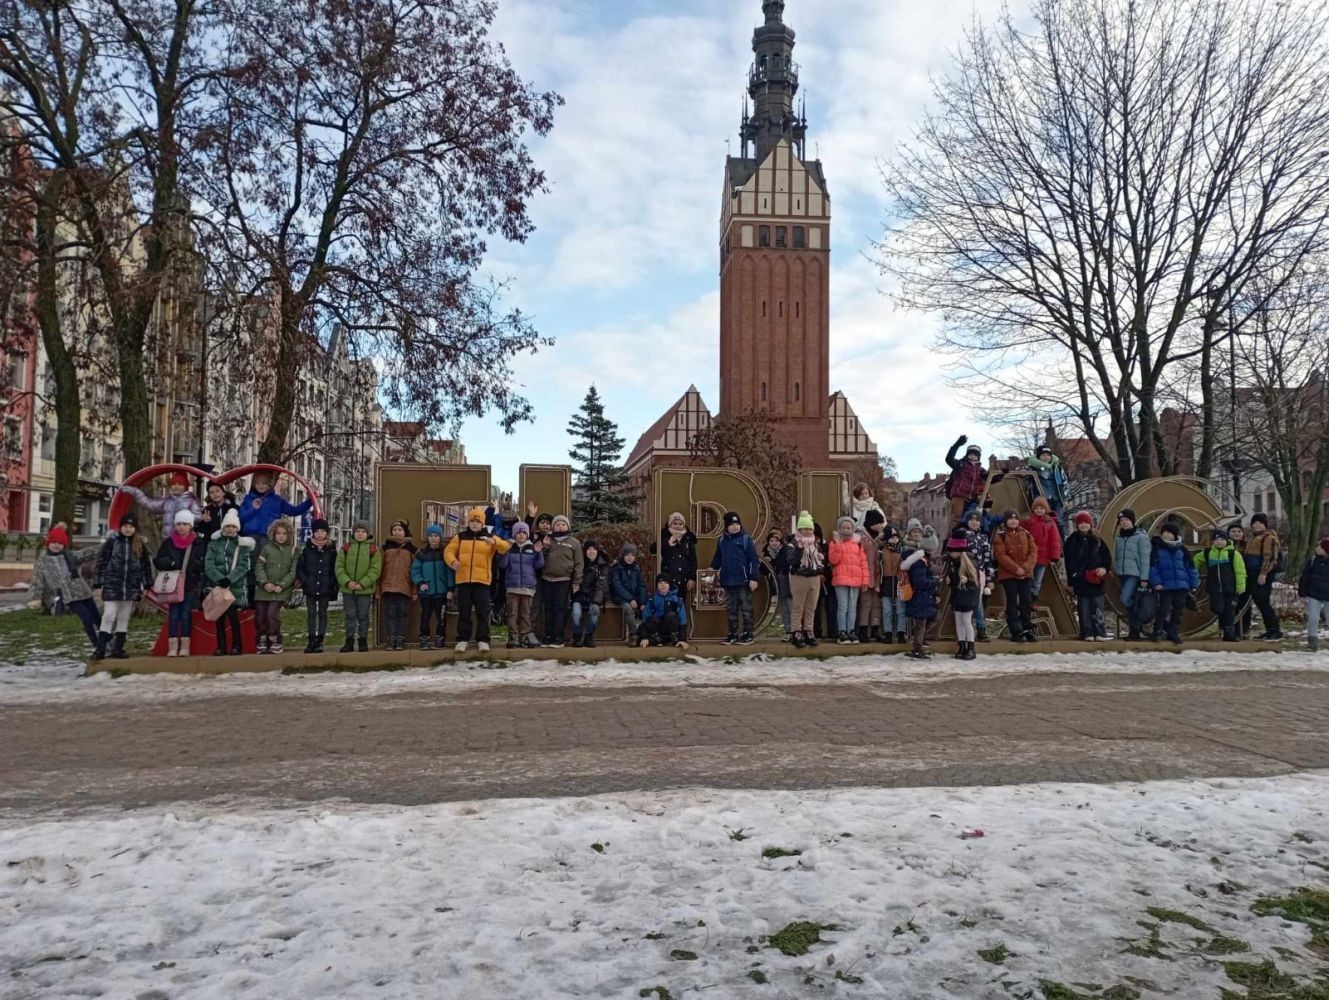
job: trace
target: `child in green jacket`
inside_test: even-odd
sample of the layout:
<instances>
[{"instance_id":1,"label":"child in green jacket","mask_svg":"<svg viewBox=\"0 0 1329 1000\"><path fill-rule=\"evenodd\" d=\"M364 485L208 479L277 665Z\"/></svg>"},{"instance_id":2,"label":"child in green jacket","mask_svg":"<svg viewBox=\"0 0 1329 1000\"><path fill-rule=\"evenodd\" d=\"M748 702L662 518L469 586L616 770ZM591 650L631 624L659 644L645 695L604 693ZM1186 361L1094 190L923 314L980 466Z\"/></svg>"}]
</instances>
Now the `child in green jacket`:
<instances>
[{"instance_id":1,"label":"child in green jacket","mask_svg":"<svg viewBox=\"0 0 1329 1000\"><path fill-rule=\"evenodd\" d=\"M230 591L234 599L226 611L216 623L216 655L242 655L243 651L239 612L248 606L248 594L246 582L251 570L254 539L241 536L239 514L233 509L228 511L223 519L221 528L208 545L205 564L205 580L213 588L223 588ZM227 631L232 636L229 652L227 646Z\"/></svg>"},{"instance_id":2,"label":"child in green jacket","mask_svg":"<svg viewBox=\"0 0 1329 1000\"><path fill-rule=\"evenodd\" d=\"M298 557L290 522L280 518L270 525L267 533L269 541L257 557L255 572L255 605L259 654L278 654L283 652L281 629L281 612L294 590Z\"/></svg>"},{"instance_id":3,"label":"child in green jacket","mask_svg":"<svg viewBox=\"0 0 1329 1000\"><path fill-rule=\"evenodd\" d=\"M372 542L367 521L359 521L354 525L352 541L343 545L337 556L335 573L342 592L346 626L346 640L340 652L347 653L354 651L357 638L360 652L368 652L368 633L373 595L382 572L382 557L380 551Z\"/></svg>"}]
</instances>

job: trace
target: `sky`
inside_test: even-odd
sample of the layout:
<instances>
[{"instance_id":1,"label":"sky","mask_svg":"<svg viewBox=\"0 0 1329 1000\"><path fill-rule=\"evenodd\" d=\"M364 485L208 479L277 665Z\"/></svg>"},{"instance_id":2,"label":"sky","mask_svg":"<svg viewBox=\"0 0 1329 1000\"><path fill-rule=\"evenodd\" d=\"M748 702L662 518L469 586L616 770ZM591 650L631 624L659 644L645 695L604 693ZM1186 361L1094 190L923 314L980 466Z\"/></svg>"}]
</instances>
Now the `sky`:
<instances>
[{"instance_id":1,"label":"sky","mask_svg":"<svg viewBox=\"0 0 1329 1000\"><path fill-rule=\"evenodd\" d=\"M520 464L568 464L567 422L593 382L626 441L624 459L641 433L694 382L713 411L718 407L719 296L718 247L724 159L736 139L754 28L762 21L761 0L501 0L495 32L518 71L538 88L558 91L565 100L550 135L531 142L550 187L530 208L538 232L523 245L492 241L487 264L493 275L512 281L506 302L522 309L555 345L514 361L514 375L534 407L535 418L507 437L494 417L467 421L460 432L470 463L493 465L495 485L516 490ZM895 458L906 481L944 468L944 452L964 432L990 448L990 437L959 402L944 401L947 358L936 355L937 317L899 310L886 296L887 282L869 258L889 211L878 165L908 139L932 98L931 76L947 73L951 55L975 17L991 22L1001 0L788 0L784 19L797 33L796 57L809 119L808 155L823 160L832 199L831 390L844 390L881 451Z\"/></svg>"}]
</instances>

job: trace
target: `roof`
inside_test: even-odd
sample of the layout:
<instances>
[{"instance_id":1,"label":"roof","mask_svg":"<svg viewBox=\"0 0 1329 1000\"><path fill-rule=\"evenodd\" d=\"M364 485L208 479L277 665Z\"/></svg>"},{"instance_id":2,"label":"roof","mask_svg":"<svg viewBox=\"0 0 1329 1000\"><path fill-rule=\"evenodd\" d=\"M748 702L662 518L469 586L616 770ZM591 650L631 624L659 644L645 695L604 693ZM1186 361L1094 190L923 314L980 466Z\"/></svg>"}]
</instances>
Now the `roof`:
<instances>
[{"instance_id":1,"label":"roof","mask_svg":"<svg viewBox=\"0 0 1329 1000\"><path fill-rule=\"evenodd\" d=\"M663 448L665 436L677 419L683 412L690 396L696 395L699 409L705 413L708 420L711 415L695 385L691 385L685 393L672 405L641 435L625 463L623 468L632 469L656 450Z\"/></svg>"},{"instance_id":2,"label":"roof","mask_svg":"<svg viewBox=\"0 0 1329 1000\"><path fill-rule=\"evenodd\" d=\"M746 184L754 175L760 163L756 158L731 157L727 157L726 170L726 191L730 193ZM825 194L829 195L824 171L820 160L800 161Z\"/></svg>"}]
</instances>

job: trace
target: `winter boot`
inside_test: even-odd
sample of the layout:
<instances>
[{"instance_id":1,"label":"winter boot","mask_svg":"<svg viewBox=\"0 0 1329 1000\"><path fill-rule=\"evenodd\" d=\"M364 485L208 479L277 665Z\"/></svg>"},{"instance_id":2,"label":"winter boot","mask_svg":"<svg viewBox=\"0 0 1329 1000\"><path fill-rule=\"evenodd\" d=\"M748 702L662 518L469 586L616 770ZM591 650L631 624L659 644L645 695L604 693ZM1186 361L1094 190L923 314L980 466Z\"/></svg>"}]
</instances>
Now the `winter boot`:
<instances>
[{"instance_id":1,"label":"winter boot","mask_svg":"<svg viewBox=\"0 0 1329 1000\"><path fill-rule=\"evenodd\" d=\"M907 645L907 640L906 633L902 631L895 633L895 644L900 645Z\"/></svg>"},{"instance_id":2,"label":"winter boot","mask_svg":"<svg viewBox=\"0 0 1329 1000\"><path fill-rule=\"evenodd\" d=\"M182 637L180 640L179 650L177 655L181 657L189 657L191 654L191 637Z\"/></svg>"},{"instance_id":3,"label":"winter boot","mask_svg":"<svg viewBox=\"0 0 1329 1000\"><path fill-rule=\"evenodd\" d=\"M111 639L110 634L99 631L97 634L97 638L92 657L93 661L101 661L105 659L107 654L107 646Z\"/></svg>"},{"instance_id":4,"label":"winter boot","mask_svg":"<svg viewBox=\"0 0 1329 1000\"><path fill-rule=\"evenodd\" d=\"M167 650L165 654L165 658L174 658L178 656L178 638L171 636L168 640Z\"/></svg>"},{"instance_id":5,"label":"winter boot","mask_svg":"<svg viewBox=\"0 0 1329 1000\"><path fill-rule=\"evenodd\" d=\"M271 644L268 651L272 654L282 654L284 651L282 636L279 634L270 637Z\"/></svg>"},{"instance_id":6,"label":"winter boot","mask_svg":"<svg viewBox=\"0 0 1329 1000\"><path fill-rule=\"evenodd\" d=\"M985 627L979 627L976 631L976 638L977 642L983 642L985 643L989 641Z\"/></svg>"},{"instance_id":7,"label":"winter boot","mask_svg":"<svg viewBox=\"0 0 1329 1000\"><path fill-rule=\"evenodd\" d=\"M354 637L348 634L344 643L340 650L341 653L350 653L355 651L355 642Z\"/></svg>"},{"instance_id":8,"label":"winter boot","mask_svg":"<svg viewBox=\"0 0 1329 1000\"><path fill-rule=\"evenodd\" d=\"M369 651L368 641L366 636L361 636L358 640L358 652L365 653Z\"/></svg>"},{"instance_id":9,"label":"winter boot","mask_svg":"<svg viewBox=\"0 0 1329 1000\"><path fill-rule=\"evenodd\" d=\"M791 641L795 649L801 649L806 648L806 642L805 642L802 631L796 631L792 634Z\"/></svg>"},{"instance_id":10,"label":"winter boot","mask_svg":"<svg viewBox=\"0 0 1329 1000\"><path fill-rule=\"evenodd\" d=\"M1319 642L1318 637L1310 637L1308 640L1309 651L1314 652L1318 652L1319 646Z\"/></svg>"},{"instance_id":11,"label":"winter boot","mask_svg":"<svg viewBox=\"0 0 1329 1000\"><path fill-rule=\"evenodd\" d=\"M584 638L584 648L595 648L596 644L593 633L587 633Z\"/></svg>"},{"instance_id":12,"label":"winter boot","mask_svg":"<svg viewBox=\"0 0 1329 1000\"><path fill-rule=\"evenodd\" d=\"M321 634L316 637L314 653L321 654L326 650L324 648L325 636Z\"/></svg>"},{"instance_id":13,"label":"winter boot","mask_svg":"<svg viewBox=\"0 0 1329 1000\"><path fill-rule=\"evenodd\" d=\"M804 632L805 645L810 648L814 648L820 646L820 639L813 633Z\"/></svg>"},{"instance_id":14,"label":"winter boot","mask_svg":"<svg viewBox=\"0 0 1329 1000\"><path fill-rule=\"evenodd\" d=\"M972 661L976 659L976 649L974 641L967 644L967 651L965 657L966 661Z\"/></svg>"},{"instance_id":15,"label":"winter boot","mask_svg":"<svg viewBox=\"0 0 1329 1000\"><path fill-rule=\"evenodd\" d=\"M232 655L237 656L243 655L243 643L241 630L238 627L233 630L234 634L232 638Z\"/></svg>"},{"instance_id":16,"label":"winter boot","mask_svg":"<svg viewBox=\"0 0 1329 1000\"><path fill-rule=\"evenodd\" d=\"M216 624L215 643L214 656L225 656L229 655L228 651L227 636L227 629L223 621L219 619Z\"/></svg>"},{"instance_id":17,"label":"winter boot","mask_svg":"<svg viewBox=\"0 0 1329 1000\"><path fill-rule=\"evenodd\" d=\"M128 659L129 657L125 650L125 645L127 634L123 632L115 633L114 642L110 654L111 659Z\"/></svg>"},{"instance_id":18,"label":"winter boot","mask_svg":"<svg viewBox=\"0 0 1329 1000\"><path fill-rule=\"evenodd\" d=\"M316 636L311 635L308 640L303 653L309 654L316 653L318 640Z\"/></svg>"}]
</instances>

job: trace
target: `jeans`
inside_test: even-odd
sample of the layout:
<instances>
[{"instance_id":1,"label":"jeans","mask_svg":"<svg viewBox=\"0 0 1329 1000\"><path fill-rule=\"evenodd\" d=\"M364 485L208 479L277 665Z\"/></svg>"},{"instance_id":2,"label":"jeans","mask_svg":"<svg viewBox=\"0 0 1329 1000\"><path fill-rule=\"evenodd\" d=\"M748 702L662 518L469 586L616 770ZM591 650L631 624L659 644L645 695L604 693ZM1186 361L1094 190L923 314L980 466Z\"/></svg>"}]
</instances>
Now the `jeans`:
<instances>
[{"instance_id":1,"label":"jeans","mask_svg":"<svg viewBox=\"0 0 1329 1000\"><path fill-rule=\"evenodd\" d=\"M545 639L546 644L563 643L566 636L568 611L572 585L570 580L560 581L547 580L542 583Z\"/></svg>"},{"instance_id":2,"label":"jeans","mask_svg":"<svg viewBox=\"0 0 1329 1000\"><path fill-rule=\"evenodd\" d=\"M619 605L626 634L629 638L638 635L641 623L640 609L633 609L631 602L621 602Z\"/></svg>"},{"instance_id":3,"label":"jeans","mask_svg":"<svg viewBox=\"0 0 1329 1000\"><path fill-rule=\"evenodd\" d=\"M599 605L592 603L584 603L580 601L574 601L571 606L572 631L574 636L589 635L594 635L597 629L601 610ZM587 624L583 629L583 620L586 620Z\"/></svg>"},{"instance_id":4,"label":"jeans","mask_svg":"<svg viewBox=\"0 0 1329 1000\"><path fill-rule=\"evenodd\" d=\"M1036 565L1033 576L1031 597L1033 602L1037 603L1048 567L1047 565Z\"/></svg>"},{"instance_id":5,"label":"jeans","mask_svg":"<svg viewBox=\"0 0 1329 1000\"><path fill-rule=\"evenodd\" d=\"M1006 613L1009 632L1012 638L1029 634L1033 631L1032 610L1032 582L1027 579L1009 579L1001 581L1006 597Z\"/></svg>"},{"instance_id":6,"label":"jeans","mask_svg":"<svg viewBox=\"0 0 1329 1000\"><path fill-rule=\"evenodd\" d=\"M89 639L96 646L100 614L94 600L90 598L71 602L66 607L79 618Z\"/></svg>"},{"instance_id":7,"label":"jeans","mask_svg":"<svg viewBox=\"0 0 1329 1000\"><path fill-rule=\"evenodd\" d=\"M903 633L907 632L907 619L905 602L897 596L893 597L882 594L882 630L888 634Z\"/></svg>"},{"instance_id":8,"label":"jeans","mask_svg":"<svg viewBox=\"0 0 1329 1000\"><path fill-rule=\"evenodd\" d=\"M421 595L420 600L420 613L419 636L422 643L426 638L437 638L441 640L446 640L446 597L437 595L429 596Z\"/></svg>"},{"instance_id":9,"label":"jeans","mask_svg":"<svg viewBox=\"0 0 1329 1000\"><path fill-rule=\"evenodd\" d=\"M168 635L172 638L189 638L192 634L192 602L187 599L176 604L170 605L168 611Z\"/></svg>"},{"instance_id":10,"label":"jeans","mask_svg":"<svg viewBox=\"0 0 1329 1000\"><path fill-rule=\"evenodd\" d=\"M1137 612L1136 596L1139 590L1140 578L1132 576L1121 577L1120 584L1120 601L1128 610L1128 626L1131 634L1138 634L1141 627Z\"/></svg>"},{"instance_id":11,"label":"jeans","mask_svg":"<svg viewBox=\"0 0 1329 1000\"><path fill-rule=\"evenodd\" d=\"M1104 618L1105 599L1102 593L1096 594L1076 594L1080 638L1106 637L1106 630Z\"/></svg>"},{"instance_id":12,"label":"jeans","mask_svg":"<svg viewBox=\"0 0 1329 1000\"><path fill-rule=\"evenodd\" d=\"M1322 617L1329 625L1329 602L1325 602L1312 598L1306 598L1306 610L1308 633L1308 640L1317 641L1319 636L1319 628Z\"/></svg>"},{"instance_id":13,"label":"jeans","mask_svg":"<svg viewBox=\"0 0 1329 1000\"><path fill-rule=\"evenodd\" d=\"M490 642L490 610L491 590L488 584L471 583L457 585L459 618L457 637L458 643L470 642L473 632L477 642L486 643Z\"/></svg>"},{"instance_id":14,"label":"jeans","mask_svg":"<svg viewBox=\"0 0 1329 1000\"><path fill-rule=\"evenodd\" d=\"M976 642L976 632L974 622L974 612L964 612L956 611L954 614L957 642Z\"/></svg>"},{"instance_id":15,"label":"jeans","mask_svg":"<svg viewBox=\"0 0 1329 1000\"><path fill-rule=\"evenodd\" d=\"M790 634L794 631L793 624L793 596L786 596L778 597L778 604L782 625L786 635Z\"/></svg>"},{"instance_id":16,"label":"jeans","mask_svg":"<svg viewBox=\"0 0 1329 1000\"><path fill-rule=\"evenodd\" d=\"M306 599L307 623L307 631L310 638L317 637L321 638L325 636L327 631L329 599L321 597L309 597L307 594Z\"/></svg>"},{"instance_id":17,"label":"jeans","mask_svg":"<svg viewBox=\"0 0 1329 1000\"><path fill-rule=\"evenodd\" d=\"M732 638L751 634L753 627L753 593L748 585L725 588L728 631Z\"/></svg>"},{"instance_id":18,"label":"jeans","mask_svg":"<svg viewBox=\"0 0 1329 1000\"><path fill-rule=\"evenodd\" d=\"M370 625L371 596L367 594L346 593L343 597L343 604L345 615L345 626L347 638L362 638L367 639Z\"/></svg>"},{"instance_id":19,"label":"jeans","mask_svg":"<svg viewBox=\"0 0 1329 1000\"><path fill-rule=\"evenodd\" d=\"M409 595L398 593L383 593L382 598L386 629L389 639L404 639L409 623L411 599Z\"/></svg>"},{"instance_id":20,"label":"jeans","mask_svg":"<svg viewBox=\"0 0 1329 1000\"><path fill-rule=\"evenodd\" d=\"M858 599L860 588L836 585L835 589L837 605L837 632L852 632L856 629L857 619Z\"/></svg>"},{"instance_id":21,"label":"jeans","mask_svg":"<svg viewBox=\"0 0 1329 1000\"><path fill-rule=\"evenodd\" d=\"M980 594L979 602L977 608L974 613L974 622L976 629L986 629L986 620L984 604L985 604L985 596ZM987 579L991 580L992 576Z\"/></svg>"}]
</instances>

